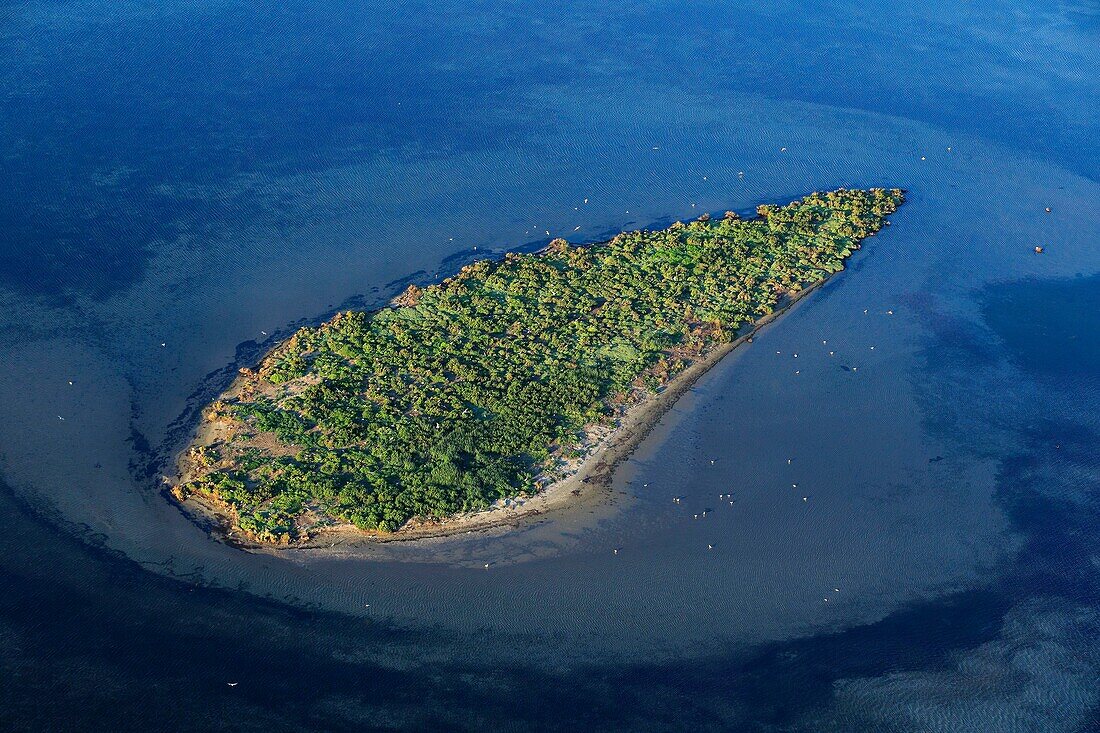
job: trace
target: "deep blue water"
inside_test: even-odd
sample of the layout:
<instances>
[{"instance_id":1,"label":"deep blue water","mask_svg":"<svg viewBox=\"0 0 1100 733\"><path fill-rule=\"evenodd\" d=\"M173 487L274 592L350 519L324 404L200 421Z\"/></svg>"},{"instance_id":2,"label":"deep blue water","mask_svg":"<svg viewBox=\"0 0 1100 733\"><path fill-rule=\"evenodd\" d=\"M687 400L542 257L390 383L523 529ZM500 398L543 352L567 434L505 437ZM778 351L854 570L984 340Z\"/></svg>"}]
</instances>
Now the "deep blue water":
<instances>
[{"instance_id":1,"label":"deep blue water","mask_svg":"<svg viewBox=\"0 0 1100 733\"><path fill-rule=\"evenodd\" d=\"M1100 731L1100 146L1100 7L1095 2L885 3L402 4L29 2L2 5L0 13L0 387L0 728L15 730L465 730ZM343 306L373 306L409 282L432 279L487 251L537 246L556 235L587 242L629 228L772 202L839 185L906 187L909 203L840 275L701 380L620 471L609 499L511 531L328 554L247 554L215 543L164 499L156 477L202 403L281 334ZM699 523L688 514L732 490L738 504Z\"/></svg>"}]
</instances>

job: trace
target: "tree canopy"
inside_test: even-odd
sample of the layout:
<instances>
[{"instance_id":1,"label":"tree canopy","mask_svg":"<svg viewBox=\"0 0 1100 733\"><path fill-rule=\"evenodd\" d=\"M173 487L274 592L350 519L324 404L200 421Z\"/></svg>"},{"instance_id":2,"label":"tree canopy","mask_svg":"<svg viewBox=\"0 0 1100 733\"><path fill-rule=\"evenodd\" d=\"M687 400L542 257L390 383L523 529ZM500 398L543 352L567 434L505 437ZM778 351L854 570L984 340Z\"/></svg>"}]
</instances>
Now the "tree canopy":
<instances>
[{"instance_id":1,"label":"tree canopy","mask_svg":"<svg viewBox=\"0 0 1100 733\"><path fill-rule=\"evenodd\" d=\"M393 532L413 518L436 519L486 507L498 499L533 493L540 477L550 476L583 442L585 427L612 419L619 404L641 391L659 389L708 348L735 339L739 330L779 307L783 299L837 272L862 239L878 231L903 200L902 190L842 190L812 194L785 206L762 205L754 219L704 217L657 231L631 231L599 244L578 247L557 239L541 252L476 262L436 285L408 288L391 306L375 312L343 312L318 327L303 328L267 355L256 371L244 370L235 387L207 409L205 418L221 428L187 451L179 497L195 491L228 507L239 529L260 540L285 542L305 536L317 525L341 518L370 531Z\"/></svg>"}]
</instances>

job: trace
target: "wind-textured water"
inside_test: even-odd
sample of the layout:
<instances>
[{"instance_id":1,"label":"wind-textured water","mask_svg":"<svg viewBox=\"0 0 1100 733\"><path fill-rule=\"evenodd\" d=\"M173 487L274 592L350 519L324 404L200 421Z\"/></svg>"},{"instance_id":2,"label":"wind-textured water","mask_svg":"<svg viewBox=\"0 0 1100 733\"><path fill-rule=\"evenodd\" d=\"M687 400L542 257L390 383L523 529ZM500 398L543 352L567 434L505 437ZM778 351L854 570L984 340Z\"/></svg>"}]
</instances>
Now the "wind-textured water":
<instances>
[{"instance_id":1,"label":"wind-textured water","mask_svg":"<svg viewBox=\"0 0 1100 733\"><path fill-rule=\"evenodd\" d=\"M1094 2L529 3L125 2L28 0L0 6L0 711L0 730L429 730L1092 731L1100 729L1100 99L1100 7ZM280 337L341 307L373 307L412 281L428 281L484 254L541 245L554 235L590 242L629 228L786 201L816 189L903 186L908 203L839 275L700 380L618 473L609 499L509 531L323 553L246 553L217 543L162 496L157 463L192 425L195 409Z\"/></svg>"}]
</instances>

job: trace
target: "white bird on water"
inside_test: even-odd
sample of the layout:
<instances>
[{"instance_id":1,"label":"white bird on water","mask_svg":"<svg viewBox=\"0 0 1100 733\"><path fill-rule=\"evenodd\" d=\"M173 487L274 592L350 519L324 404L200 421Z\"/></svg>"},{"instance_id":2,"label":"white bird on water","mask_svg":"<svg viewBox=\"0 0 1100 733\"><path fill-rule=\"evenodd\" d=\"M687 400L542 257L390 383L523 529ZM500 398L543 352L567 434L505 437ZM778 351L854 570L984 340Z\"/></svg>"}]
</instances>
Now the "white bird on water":
<instances>
[{"instance_id":1,"label":"white bird on water","mask_svg":"<svg viewBox=\"0 0 1100 733\"><path fill-rule=\"evenodd\" d=\"M60 421L64 421L64 418L61 416L59 415L57 416Z\"/></svg>"}]
</instances>

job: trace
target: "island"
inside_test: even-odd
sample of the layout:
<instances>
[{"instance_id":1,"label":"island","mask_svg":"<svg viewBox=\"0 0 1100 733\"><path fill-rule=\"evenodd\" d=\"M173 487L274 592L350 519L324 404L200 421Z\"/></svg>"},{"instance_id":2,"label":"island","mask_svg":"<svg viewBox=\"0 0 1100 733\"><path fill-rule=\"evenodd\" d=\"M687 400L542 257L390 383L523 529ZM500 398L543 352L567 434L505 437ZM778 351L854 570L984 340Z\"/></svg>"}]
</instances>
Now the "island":
<instances>
[{"instance_id":1,"label":"island","mask_svg":"<svg viewBox=\"0 0 1100 733\"><path fill-rule=\"evenodd\" d=\"M192 443L179 455L172 495L217 517L229 536L258 543L297 546L328 531L353 529L368 538L387 539L466 525L454 521L506 508L508 516L574 477L628 424L651 423L661 412L645 405L682 389L731 348L790 303L838 271L863 239L878 233L905 198L902 190L874 188L813 193L786 205L760 205L754 218L704 216L663 229L624 232L605 242L576 246L557 238L540 251L477 261L435 285L409 287L386 307L372 312L343 311L319 326L300 329L251 368L243 368L231 386L204 410Z\"/></svg>"}]
</instances>

